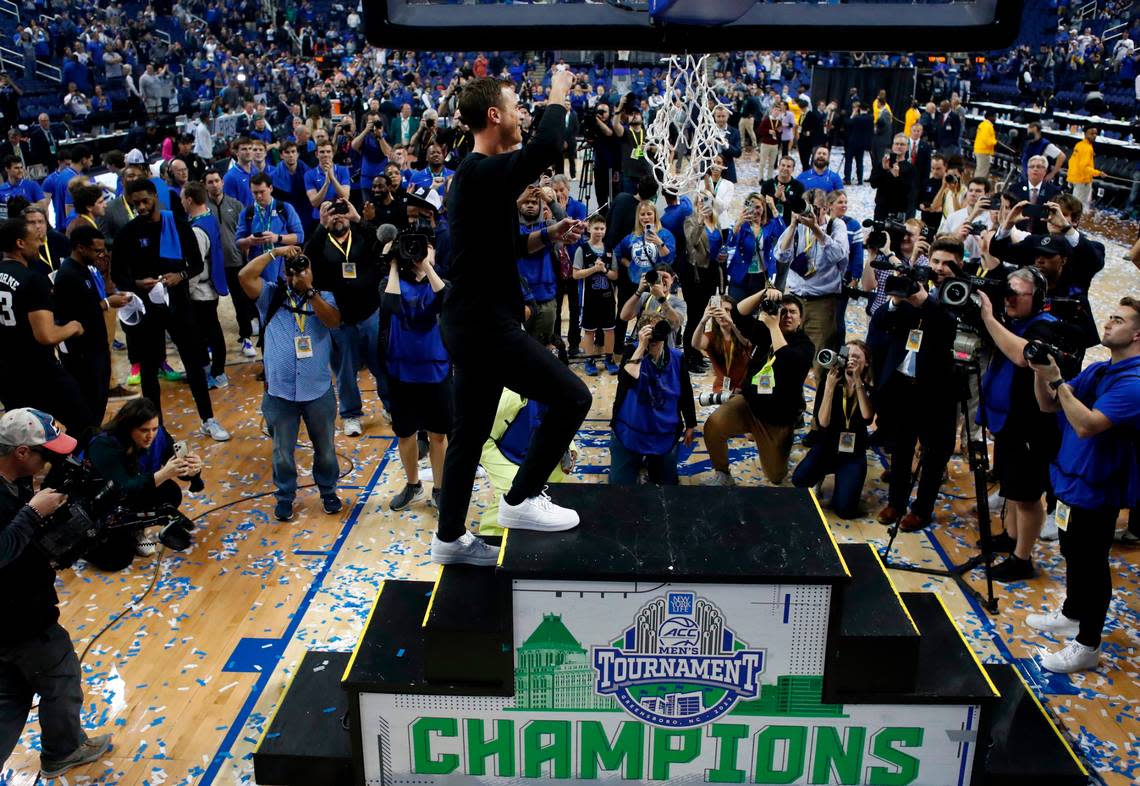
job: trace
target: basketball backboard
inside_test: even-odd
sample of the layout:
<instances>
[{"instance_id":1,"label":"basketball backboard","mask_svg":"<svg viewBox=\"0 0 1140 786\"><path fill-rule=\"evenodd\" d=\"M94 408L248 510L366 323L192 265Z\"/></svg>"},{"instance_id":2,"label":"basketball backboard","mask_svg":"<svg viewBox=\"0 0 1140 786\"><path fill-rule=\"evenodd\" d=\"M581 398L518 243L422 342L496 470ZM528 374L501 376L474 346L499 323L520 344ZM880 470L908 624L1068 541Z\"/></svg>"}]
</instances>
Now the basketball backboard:
<instances>
[{"instance_id":1,"label":"basketball backboard","mask_svg":"<svg viewBox=\"0 0 1140 786\"><path fill-rule=\"evenodd\" d=\"M611 0L603 2L491 2L479 0L366 0L364 5L367 36L374 45L403 49L432 50L618 49L658 52L705 52L766 49L797 49L851 51L976 51L1007 47L1017 37L1023 0L904 0L831 2L732 0Z\"/></svg>"}]
</instances>

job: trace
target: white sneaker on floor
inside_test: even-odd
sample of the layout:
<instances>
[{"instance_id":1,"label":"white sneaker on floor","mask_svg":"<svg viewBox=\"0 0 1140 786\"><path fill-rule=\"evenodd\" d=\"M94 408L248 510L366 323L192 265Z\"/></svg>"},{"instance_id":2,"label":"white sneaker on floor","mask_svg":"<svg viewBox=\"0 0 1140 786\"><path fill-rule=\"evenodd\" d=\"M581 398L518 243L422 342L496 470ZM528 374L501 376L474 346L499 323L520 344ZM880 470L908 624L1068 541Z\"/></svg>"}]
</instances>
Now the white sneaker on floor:
<instances>
[{"instance_id":1,"label":"white sneaker on floor","mask_svg":"<svg viewBox=\"0 0 1140 786\"><path fill-rule=\"evenodd\" d=\"M230 433L213 417L203 422L201 429L202 434L210 437L216 441L228 441L231 437Z\"/></svg>"},{"instance_id":2,"label":"white sneaker on floor","mask_svg":"<svg viewBox=\"0 0 1140 786\"><path fill-rule=\"evenodd\" d=\"M255 358L257 354L252 341L248 339L241 340L242 347L241 352L244 357L251 358Z\"/></svg>"},{"instance_id":3,"label":"white sneaker on floor","mask_svg":"<svg viewBox=\"0 0 1140 786\"><path fill-rule=\"evenodd\" d=\"M439 540L438 535L433 536L431 551L431 559L434 564L454 564L459 563L480 566L494 566L498 561L499 549L488 544L470 532L466 532L458 540L449 543Z\"/></svg>"},{"instance_id":4,"label":"white sneaker on floor","mask_svg":"<svg viewBox=\"0 0 1140 786\"><path fill-rule=\"evenodd\" d=\"M987 500L988 507L991 514L1000 512L1005 499L998 491L988 497Z\"/></svg>"},{"instance_id":5,"label":"white sneaker on floor","mask_svg":"<svg viewBox=\"0 0 1140 786\"><path fill-rule=\"evenodd\" d=\"M363 431L361 420L358 418L349 417L351 418L345 418L343 422L344 432L345 435L351 437L360 436Z\"/></svg>"},{"instance_id":6,"label":"white sneaker on floor","mask_svg":"<svg viewBox=\"0 0 1140 786\"><path fill-rule=\"evenodd\" d=\"M1040 661L1042 667L1051 672L1065 674L1095 669L1099 662L1100 647L1093 648L1083 645L1076 641L1072 641L1060 650L1042 655Z\"/></svg>"},{"instance_id":7,"label":"white sneaker on floor","mask_svg":"<svg viewBox=\"0 0 1140 786\"><path fill-rule=\"evenodd\" d=\"M482 466L484 465L478 464L476 470L476 479L487 479L488 475L487 470Z\"/></svg>"},{"instance_id":8,"label":"white sneaker on floor","mask_svg":"<svg viewBox=\"0 0 1140 786\"><path fill-rule=\"evenodd\" d=\"M505 529L515 529L548 532L556 532L572 529L581 523L577 511L555 504L543 489L538 495L531 497L516 505L512 505L507 502L504 495L500 496L499 525Z\"/></svg>"},{"instance_id":9,"label":"white sneaker on floor","mask_svg":"<svg viewBox=\"0 0 1140 786\"><path fill-rule=\"evenodd\" d=\"M1041 540L1050 541L1056 541L1059 537L1059 529L1056 522L1055 514L1048 514L1045 518L1041 532L1039 536Z\"/></svg>"},{"instance_id":10,"label":"white sneaker on floor","mask_svg":"<svg viewBox=\"0 0 1140 786\"><path fill-rule=\"evenodd\" d=\"M714 470L712 476L702 481L701 485L707 486L724 487L730 487L735 486L735 482L730 473L725 471L718 470Z\"/></svg>"},{"instance_id":11,"label":"white sneaker on floor","mask_svg":"<svg viewBox=\"0 0 1140 786\"><path fill-rule=\"evenodd\" d=\"M1027 625L1037 631L1054 635L1060 638L1070 638L1076 636L1079 631L1079 621L1071 619L1065 616L1059 608L1048 614L1029 614L1025 620Z\"/></svg>"},{"instance_id":12,"label":"white sneaker on floor","mask_svg":"<svg viewBox=\"0 0 1140 786\"><path fill-rule=\"evenodd\" d=\"M136 534L136 556L145 557L153 556L157 550L157 542L143 530L139 530Z\"/></svg>"}]
</instances>

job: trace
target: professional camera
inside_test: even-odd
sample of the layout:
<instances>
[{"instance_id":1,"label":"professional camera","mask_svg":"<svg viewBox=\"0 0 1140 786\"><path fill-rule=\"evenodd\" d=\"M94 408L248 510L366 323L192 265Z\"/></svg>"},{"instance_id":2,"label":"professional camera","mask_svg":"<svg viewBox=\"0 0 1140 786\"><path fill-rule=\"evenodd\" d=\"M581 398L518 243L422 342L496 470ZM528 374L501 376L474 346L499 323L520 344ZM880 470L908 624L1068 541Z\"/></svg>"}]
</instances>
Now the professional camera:
<instances>
[{"instance_id":1,"label":"professional camera","mask_svg":"<svg viewBox=\"0 0 1140 786\"><path fill-rule=\"evenodd\" d=\"M651 269L644 274L644 279L646 284L650 286L655 285L658 281L658 271Z\"/></svg>"},{"instance_id":2,"label":"professional camera","mask_svg":"<svg viewBox=\"0 0 1140 786\"><path fill-rule=\"evenodd\" d=\"M959 275L941 284L939 299L942 304L953 309L965 309L976 310L981 303L977 293L981 291L986 293L992 303L999 303L1003 302L1007 287L1007 281L1000 279L991 279L972 276Z\"/></svg>"},{"instance_id":3,"label":"professional camera","mask_svg":"<svg viewBox=\"0 0 1140 786\"><path fill-rule=\"evenodd\" d=\"M889 258L880 256L871 261L871 267L876 270L888 271L891 273L884 283L884 294L907 298L918 292L920 286L926 283L930 277L930 268L925 266L909 266L893 262Z\"/></svg>"},{"instance_id":4,"label":"professional camera","mask_svg":"<svg viewBox=\"0 0 1140 786\"><path fill-rule=\"evenodd\" d=\"M1049 297L1046 301L1044 311L1049 313L1059 321L1069 324L1079 324L1085 320L1086 313L1085 308L1081 300L1075 298L1061 297Z\"/></svg>"},{"instance_id":5,"label":"professional camera","mask_svg":"<svg viewBox=\"0 0 1140 786\"><path fill-rule=\"evenodd\" d=\"M771 315L779 315L782 307L782 302L778 299L766 298L762 298L759 303L759 308L763 313Z\"/></svg>"},{"instance_id":6,"label":"professional camera","mask_svg":"<svg viewBox=\"0 0 1140 786\"><path fill-rule=\"evenodd\" d=\"M698 394L698 404L703 407L712 406L718 406L725 403L735 395L732 391L718 393L706 392Z\"/></svg>"},{"instance_id":7,"label":"professional camera","mask_svg":"<svg viewBox=\"0 0 1140 786\"><path fill-rule=\"evenodd\" d=\"M989 226L983 221L979 221L970 222L968 231L971 236L978 236L989 229Z\"/></svg>"},{"instance_id":8,"label":"professional camera","mask_svg":"<svg viewBox=\"0 0 1140 786\"><path fill-rule=\"evenodd\" d=\"M284 261L284 268L287 273L293 275L297 275L310 267L310 261L305 255L300 255L293 257L286 257Z\"/></svg>"},{"instance_id":9,"label":"professional camera","mask_svg":"<svg viewBox=\"0 0 1140 786\"><path fill-rule=\"evenodd\" d=\"M849 348L845 345L836 350L832 350L827 348L820 350L815 361L822 367L826 369L836 368L842 370L846 368L849 357Z\"/></svg>"},{"instance_id":10,"label":"professional camera","mask_svg":"<svg viewBox=\"0 0 1140 786\"><path fill-rule=\"evenodd\" d=\"M886 245L888 238L896 242L907 230L905 223L893 220L883 220L865 219L862 226L871 230L864 243L866 248L874 250L880 250Z\"/></svg>"},{"instance_id":11,"label":"professional camera","mask_svg":"<svg viewBox=\"0 0 1140 786\"><path fill-rule=\"evenodd\" d=\"M1047 365L1050 357L1054 359L1058 366L1075 363L1077 358L1073 355L1053 345L1040 340L1030 340L1023 349L1023 356L1027 363L1038 365Z\"/></svg>"},{"instance_id":12,"label":"professional camera","mask_svg":"<svg viewBox=\"0 0 1140 786\"><path fill-rule=\"evenodd\" d=\"M661 319L653 325L652 333L650 338L650 342L655 342L666 341L673 332L673 328L667 320Z\"/></svg>"},{"instance_id":13,"label":"professional camera","mask_svg":"<svg viewBox=\"0 0 1140 786\"><path fill-rule=\"evenodd\" d=\"M408 270L420 263L427 257L429 246L433 245L435 231L429 219L420 218L413 224L401 230L397 238L396 246L398 257L398 265L401 270Z\"/></svg>"},{"instance_id":14,"label":"professional camera","mask_svg":"<svg viewBox=\"0 0 1140 786\"><path fill-rule=\"evenodd\" d=\"M174 506L163 504L150 511L130 510L118 503L113 483L100 478L87 462L70 456L54 463L43 485L67 495L67 503L44 521L35 543L57 569L69 567L90 549L118 530L134 531L152 526L160 526L159 541L172 550L182 551L190 546L193 523Z\"/></svg>"}]
</instances>

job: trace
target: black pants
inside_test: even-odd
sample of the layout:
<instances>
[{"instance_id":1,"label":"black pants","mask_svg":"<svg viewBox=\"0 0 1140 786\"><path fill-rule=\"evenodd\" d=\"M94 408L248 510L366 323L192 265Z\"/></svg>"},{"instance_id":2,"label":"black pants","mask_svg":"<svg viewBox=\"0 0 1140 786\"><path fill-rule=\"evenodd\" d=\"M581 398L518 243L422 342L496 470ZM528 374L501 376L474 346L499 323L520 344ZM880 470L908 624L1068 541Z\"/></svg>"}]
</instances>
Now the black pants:
<instances>
[{"instance_id":1,"label":"black pants","mask_svg":"<svg viewBox=\"0 0 1140 786\"><path fill-rule=\"evenodd\" d=\"M884 389L883 401L897 412L912 412L916 401L923 401L923 412L899 418L893 423L894 446L891 455L889 493L889 504L901 513L907 506L913 486L913 479L911 470L916 444L921 439L922 451L918 489L910 510L924 522L932 516L934 504L941 485L943 473L953 452L957 411L953 400L940 400L914 394L920 389L915 386L901 381L899 373L886 384L893 388L889 391Z\"/></svg>"},{"instance_id":2,"label":"black pants","mask_svg":"<svg viewBox=\"0 0 1140 786\"><path fill-rule=\"evenodd\" d=\"M142 343L141 382L143 395L151 400L161 412L161 390L158 379L159 369L165 357L165 337L168 332L179 353L199 415L203 421L213 417L213 411L205 374L206 359L202 339L194 322L189 299L184 290L171 296L170 305L158 305L148 302L146 314L139 326L137 334Z\"/></svg>"},{"instance_id":3,"label":"black pants","mask_svg":"<svg viewBox=\"0 0 1140 786\"><path fill-rule=\"evenodd\" d=\"M614 178L618 173L595 156L594 169L594 186L597 202L599 208L611 201L612 196L619 192L614 183Z\"/></svg>"},{"instance_id":4,"label":"black pants","mask_svg":"<svg viewBox=\"0 0 1140 786\"><path fill-rule=\"evenodd\" d=\"M637 291L637 285L630 281L627 269L619 267L619 277L617 283L617 308L618 318L615 324L614 353L616 359L623 356L624 352L628 322L620 318L621 308L626 302Z\"/></svg>"},{"instance_id":5,"label":"black pants","mask_svg":"<svg viewBox=\"0 0 1140 786\"><path fill-rule=\"evenodd\" d=\"M102 342L100 347L83 346L80 351L61 354L63 366L75 381L84 400L87 404L91 415L93 425L97 426L101 424L106 413L111 375L111 358L106 342Z\"/></svg>"},{"instance_id":6,"label":"black pants","mask_svg":"<svg viewBox=\"0 0 1140 786\"><path fill-rule=\"evenodd\" d=\"M67 758L86 740L80 719L84 699L81 669L73 644L66 630L56 622L40 633L17 643L0 644L0 763L6 762L24 730L35 696L39 695L39 721L42 732L41 743L41 760L57 761Z\"/></svg>"},{"instance_id":7,"label":"black pants","mask_svg":"<svg viewBox=\"0 0 1140 786\"><path fill-rule=\"evenodd\" d=\"M865 148L853 148L845 150L844 171L844 182L851 182L851 177L852 165L854 164L857 175L857 180L858 184L862 184L864 179L864 160Z\"/></svg>"},{"instance_id":8,"label":"black pants","mask_svg":"<svg viewBox=\"0 0 1140 786\"><path fill-rule=\"evenodd\" d=\"M492 426L503 387L550 407L533 435L525 458L506 497L514 503L535 495L542 489L589 411L592 398L587 386L551 353L517 326L487 328L443 323L442 334L454 367L455 428L448 443L443 472L444 482L440 503L438 533L440 540L450 543L463 535L467 528L467 515L477 464Z\"/></svg>"},{"instance_id":9,"label":"black pants","mask_svg":"<svg viewBox=\"0 0 1140 786\"><path fill-rule=\"evenodd\" d=\"M211 355L209 366L210 376L217 377L225 372L226 360L226 342L218 316L218 299L204 301L192 300L191 304L196 326L202 341L208 349Z\"/></svg>"},{"instance_id":10,"label":"black pants","mask_svg":"<svg viewBox=\"0 0 1140 786\"><path fill-rule=\"evenodd\" d=\"M554 332L556 337L562 337L562 304L565 297L569 302L569 322L566 333L566 345L568 350L577 350L581 342L580 328L581 324L581 307L579 291L579 282L573 279L558 280L555 301L555 323Z\"/></svg>"},{"instance_id":11,"label":"black pants","mask_svg":"<svg viewBox=\"0 0 1140 786\"><path fill-rule=\"evenodd\" d=\"M49 364L36 368L14 370L0 375L0 401L6 410L24 407L32 407L48 413L64 424L69 434L81 440L88 437L92 428L98 426L77 382L62 366L58 361L53 360Z\"/></svg>"},{"instance_id":12,"label":"black pants","mask_svg":"<svg viewBox=\"0 0 1140 786\"><path fill-rule=\"evenodd\" d=\"M798 146L799 157L802 171L807 171L811 165L812 152L815 145L812 143L804 144L801 142Z\"/></svg>"},{"instance_id":13,"label":"black pants","mask_svg":"<svg viewBox=\"0 0 1140 786\"><path fill-rule=\"evenodd\" d=\"M682 290L682 295L687 307L687 313L694 316L687 318L683 334L683 349L685 356L691 360L700 360L704 358L701 352L692 348L693 335L701 319L698 315L702 316L712 294L716 292L719 281L719 272L713 264L703 269L697 269L686 263L678 272Z\"/></svg>"},{"instance_id":14,"label":"black pants","mask_svg":"<svg viewBox=\"0 0 1140 786\"><path fill-rule=\"evenodd\" d=\"M1115 524L1119 511L1115 509L1090 509L1071 507L1067 530L1060 531L1060 550L1066 561L1066 597L1062 610L1065 616L1079 621L1080 627L1076 640L1085 646L1098 647L1112 596L1112 580L1109 562L1109 554L1115 535Z\"/></svg>"},{"instance_id":15,"label":"black pants","mask_svg":"<svg viewBox=\"0 0 1140 786\"><path fill-rule=\"evenodd\" d=\"M252 335L252 321L258 317L256 304L246 296L239 283L238 276L240 268L225 268L226 279L230 297L234 306L240 339L250 339Z\"/></svg>"},{"instance_id":16,"label":"black pants","mask_svg":"<svg viewBox=\"0 0 1140 786\"><path fill-rule=\"evenodd\" d=\"M128 529L114 530L108 537L88 550L83 556L86 561L97 568L107 572L116 572L126 568L134 561L138 539L138 530ZM143 495L132 498L129 502L129 509L136 511L153 510L164 503L179 508L182 498L181 489L175 481L168 480Z\"/></svg>"},{"instance_id":17,"label":"black pants","mask_svg":"<svg viewBox=\"0 0 1140 786\"><path fill-rule=\"evenodd\" d=\"M576 140L567 140L567 146L564 152L564 157L569 165L569 176L573 179L577 177L577 145Z\"/></svg>"}]
</instances>

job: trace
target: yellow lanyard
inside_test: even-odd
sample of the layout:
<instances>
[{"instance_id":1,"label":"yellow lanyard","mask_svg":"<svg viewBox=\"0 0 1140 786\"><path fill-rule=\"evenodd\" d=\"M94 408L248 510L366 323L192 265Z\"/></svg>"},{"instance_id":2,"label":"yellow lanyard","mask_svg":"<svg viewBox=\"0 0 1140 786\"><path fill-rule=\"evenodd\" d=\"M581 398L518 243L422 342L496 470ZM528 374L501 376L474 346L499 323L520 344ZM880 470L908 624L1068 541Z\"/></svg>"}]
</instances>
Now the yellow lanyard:
<instances>
[{"instance_id":1,"label":"yellow lanyard","mask_svg":"<svg viewBox=\"0 0 1140 786\"><path fill-rule=\"evenodd\" d=\"M350 230L346 244L343 246L334 238L330 234L329 237L330 242L343 254L346 262L348 261L352 245L352 234Z\"/></svg>"},{"instance_id":2,"label":"yellow lanyard","mask_svg":"<svg viewBox=\"0 0 1140 786\"><path fill-rule=\"evenodd\" d=\"M50 269L54 270L55 266L53 263L49 245L46 237L45 237L42 248L40 250L39 257Z\"/></svg>"},{"instance_id":3,"label":"yellow lanyard","mask_svg":"<svg viewBox=\"0 0 1140 786\"><path fill-rule=\"evenodd\" d=\"M121 198L129 219L132 219L136 217L136 213L131 207L124 194Z\"/></svg>"},{"instance_id":4,"label":"yellow lanyard","mask_svg":"<svg viewBox=\"0 0 1140 786\"><path fill-rule=\"evenodd\" d=\"M635 147L638 148L644 147L643 146L645 135L643 128L640 133L640 137L638 136L638 132L631 129L631 134L636 142Z\"/></svg>"},{"instance_id":5,"label":"yellow lanyard","mask_svg":"<svg viewBox=\"0 0 1140 786\"><path fill-rule=\"evenodd\" d=\"M301 334L305 333L306 316L303 312L304 300L299 298L295 299L293 294L289 294L289 298L290 304L294 310L293 315L295 321L298 329Z\"/></svg>"},{"instance_id":6,"label":"yellow lanyard","mask_svg":"<svg viewBox=\"0 0 1140 786\"><path fill-rule=\"evenodd\" d=\"M96 221L91 217L87 215L81 215L81 217L90 224L93 228L98 228Z\"/></svg>"},{"instance_id":7,"label":"yellow lanyard","mask_svg":"<svg viewBox=\"0 0 1140 786\"><path fill-rule=\"evenodd\" d=\"M989 270L985 268L984 264L979 263L978 268L977 277L981 278L985 278Z\"/></svg>"},{"instance_id":8,"label":"yellow lanyard","mask_svg":"<svg viewBox=\"0 0 1140 786\"><path fill-rule=\"evenodd\" d=\"M853 399L855 405L848 411L847 403L848 399L845 385L842 391L842 409L845 420L845 430L849 431L851 420L858 405L858 395L856 394Z\"/></svg>"}]
</instances>

